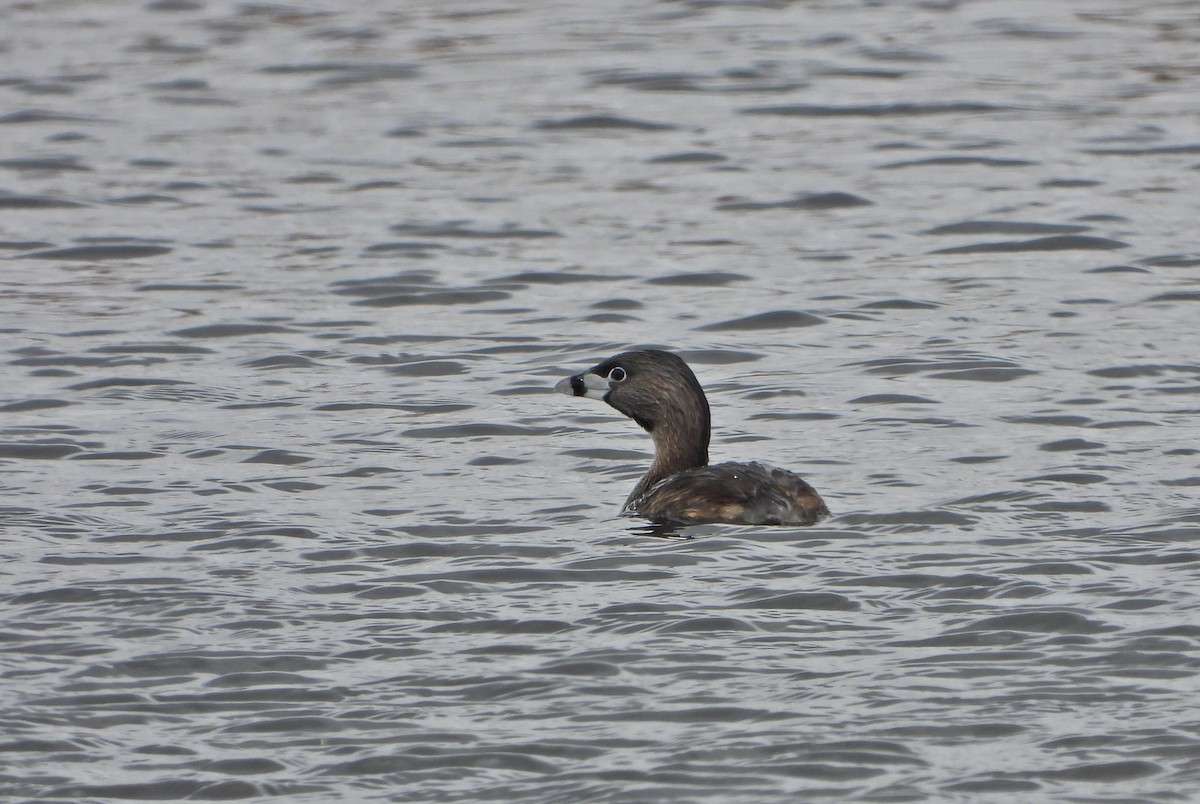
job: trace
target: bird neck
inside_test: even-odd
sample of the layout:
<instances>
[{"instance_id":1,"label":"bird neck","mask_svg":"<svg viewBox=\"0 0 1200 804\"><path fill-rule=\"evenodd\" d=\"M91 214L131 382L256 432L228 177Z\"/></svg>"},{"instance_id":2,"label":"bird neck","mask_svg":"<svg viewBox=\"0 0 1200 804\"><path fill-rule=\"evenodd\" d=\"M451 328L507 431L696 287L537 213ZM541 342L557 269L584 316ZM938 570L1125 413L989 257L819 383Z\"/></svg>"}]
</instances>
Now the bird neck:
<instances>
[{"instance_id":1,"label":"bird neck","mask_svg":"<svg viewBox=\"0 0 1200 804\"><path fill-rule=\"evenodd\" d=\"M643 495L659 482L677 473L708 465L709 425L706 409L703 415L684 421L658 424L651 432L655 447L655 458L648 471L639 482L627 500L627 505Z\"/></svg>"}]
</instances>

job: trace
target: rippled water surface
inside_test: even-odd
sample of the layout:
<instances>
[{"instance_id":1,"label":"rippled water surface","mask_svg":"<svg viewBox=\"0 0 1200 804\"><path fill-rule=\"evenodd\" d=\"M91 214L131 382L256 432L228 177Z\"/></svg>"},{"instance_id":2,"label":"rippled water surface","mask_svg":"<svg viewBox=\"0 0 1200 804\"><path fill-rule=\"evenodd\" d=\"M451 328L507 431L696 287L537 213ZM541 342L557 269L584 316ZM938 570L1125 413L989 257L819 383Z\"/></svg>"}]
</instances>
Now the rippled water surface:
<instances>
[{"instance_id":1,"label":"rippled water surface","mask_svg":"<svg viewBox=\"0 0 1200 804\"><path fill-rule=\"evenodd\" d=\"M253 799L300 801L1191 801L1200 787L1200 335L1200 203L1200 6L1192 2L979 0L911 2L363 2L321 5L175 0L130 3L10 3L0 13L0 600L0 796L10 800ZM555 380L633 344L675 348L692 363L713 400L715 459L762 460L802 472L836 513L815 528L698 527L663 533L616 513L649 458L649 438L606 406L551 393Z\"/></svg>"}]
</instances>

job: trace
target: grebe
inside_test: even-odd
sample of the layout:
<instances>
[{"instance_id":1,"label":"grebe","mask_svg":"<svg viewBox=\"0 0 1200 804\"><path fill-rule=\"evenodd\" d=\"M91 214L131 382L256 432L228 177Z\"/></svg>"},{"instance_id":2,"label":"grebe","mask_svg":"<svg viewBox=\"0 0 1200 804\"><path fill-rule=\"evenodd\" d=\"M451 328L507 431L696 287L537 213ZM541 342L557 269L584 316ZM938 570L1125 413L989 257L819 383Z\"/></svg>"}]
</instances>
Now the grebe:
<instances>
[{"instance_id":1,"label":"grebe","mask_svg":"<svg viewBox=\"0 0 1200 804\"><path fill-rule=\"evenodd\" d=\"M757 463L709 464L710 414L704 391L688 365L677 355L662 350L648 349L621 353L555 384L556 392L602 400L634 421L651 435L655 446L655 460L624 503L623 512L638 514L654 521L689 525L712 523L777 525L808 525L829 514L826 505L812 487L795 473Z\"/></svg>"}]
</instances>

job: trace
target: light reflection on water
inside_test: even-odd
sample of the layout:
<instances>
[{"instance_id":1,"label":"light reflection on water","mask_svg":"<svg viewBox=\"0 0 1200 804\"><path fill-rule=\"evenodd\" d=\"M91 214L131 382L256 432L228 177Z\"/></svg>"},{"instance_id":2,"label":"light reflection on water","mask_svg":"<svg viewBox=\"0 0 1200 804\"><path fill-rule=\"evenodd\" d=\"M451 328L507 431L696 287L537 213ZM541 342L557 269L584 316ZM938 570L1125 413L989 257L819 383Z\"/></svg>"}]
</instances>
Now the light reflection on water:
<instances>
[{"instance_id":1,"label":"light reflection on water","mask_svg":"<svg viewBox=\"0 0 1200 804\"><path fill-rule=\"evenodd\" d=\"M1180 8L1115 3L1087 14L1040 3L718 4L482 10L361 3L346 11L212 3L152 3L134 13L69 4L12 9L11 78L0 85L5 377L0 404L0 548L5 560L4 793L11 797L344 800L972 800L989 798L1186 800L1196 783L1198 527L1195 209L1187 201L1195 155L1194 21ZM715 460L759 459L804 473L836 513L815 528L657 528L616 513L649 457L650 441L617 413L552 394L556 379L638 343L680 350L711 393Z\"/></svg>"}]
</instances>

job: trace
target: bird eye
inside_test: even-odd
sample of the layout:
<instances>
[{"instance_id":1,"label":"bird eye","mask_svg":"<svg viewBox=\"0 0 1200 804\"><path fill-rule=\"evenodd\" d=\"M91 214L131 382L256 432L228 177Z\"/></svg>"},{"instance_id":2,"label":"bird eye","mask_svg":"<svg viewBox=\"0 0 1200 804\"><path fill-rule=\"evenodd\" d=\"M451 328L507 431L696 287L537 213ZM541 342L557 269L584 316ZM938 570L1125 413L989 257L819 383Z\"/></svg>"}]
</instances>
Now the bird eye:
<instances>
[{"instance_id":1,"label":"bird eye","mask_svg":"<svg viewBox=\"0 0 1200 804\"><path fill-rule=\"evenodd\" d=\"M608 378L613 382L621 382L625 380L627 376L627 372L623 368L618 366L611 369Z\"/></svg>"}]
</instances>

